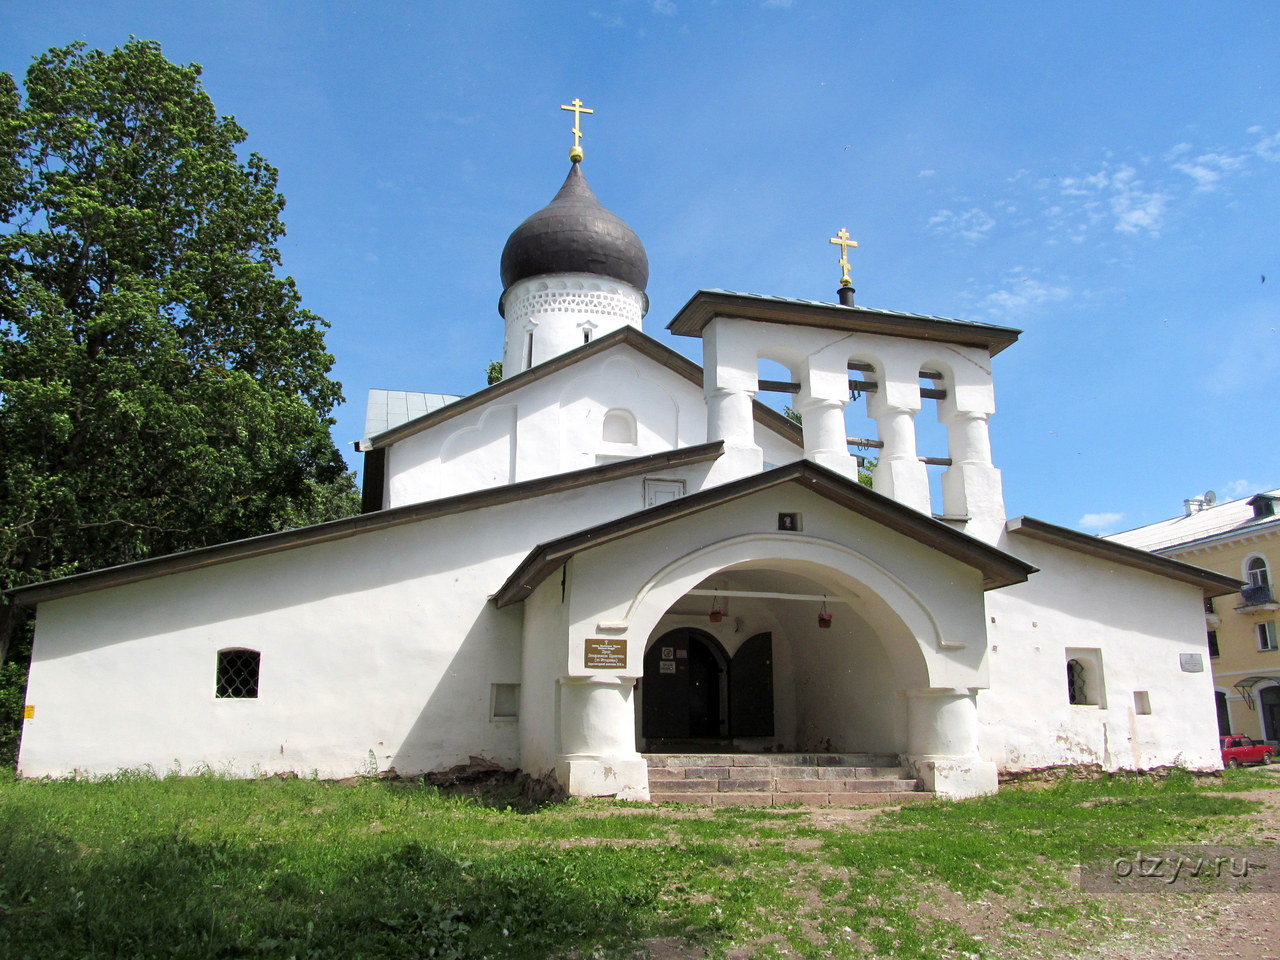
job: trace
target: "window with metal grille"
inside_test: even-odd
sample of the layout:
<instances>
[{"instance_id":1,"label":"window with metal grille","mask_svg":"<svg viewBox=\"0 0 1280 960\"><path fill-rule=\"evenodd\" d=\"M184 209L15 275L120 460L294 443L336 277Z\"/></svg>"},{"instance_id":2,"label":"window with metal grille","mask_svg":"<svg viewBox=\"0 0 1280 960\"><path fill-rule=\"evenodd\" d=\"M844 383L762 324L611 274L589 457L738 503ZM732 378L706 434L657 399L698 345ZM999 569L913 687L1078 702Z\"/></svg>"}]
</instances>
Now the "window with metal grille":
<instances>
[{"instance_id":1,"label":"window with metal grille","mask_svg":"<svg viewBox=\"0 0 1280 960\"><path fill-rule=\"evenodd\" d=\"M1084 665L1079 659L1069 659L1066 664L1069 701L1072 704L1088 704L1086 681L1086 670Z\"/></svg>"},{"instance_id":2,"label":"window with metal grille","mask_svg":"<svg viewBox=\"0 0 1280 960\"><path fill-rule=\"evenodd\" d=\"M247 649L231 649L218 652L215 697L220 698L257 698L260 668L260 652Z\"/></svg>"}]
</instances>

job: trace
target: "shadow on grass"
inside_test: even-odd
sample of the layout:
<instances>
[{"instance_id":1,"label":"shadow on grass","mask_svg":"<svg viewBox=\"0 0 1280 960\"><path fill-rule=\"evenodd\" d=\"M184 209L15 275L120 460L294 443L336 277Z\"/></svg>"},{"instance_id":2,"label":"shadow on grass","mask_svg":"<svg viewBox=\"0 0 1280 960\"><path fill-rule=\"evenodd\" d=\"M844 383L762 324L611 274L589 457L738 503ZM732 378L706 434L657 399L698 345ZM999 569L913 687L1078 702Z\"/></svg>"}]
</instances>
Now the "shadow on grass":
<instances>
[{"instance_id":1,"label":"shadow on grass","mask_svg":"<svg viewBox=\"0 0 1280 960\"><path fill-rule=\"evenodd\" d=\"M609 850L490 850L465 853L386 837L377 852L350 855L315 849L316 840L288 843L254 843L217 836L196 840L180 831L137 837L95 850L14 810L0 812L0 957L117 957L374 958L544 956L632 942L646 934L659 893L661 869L643 853L625 870Z\"/></svg>"}]
</instances>

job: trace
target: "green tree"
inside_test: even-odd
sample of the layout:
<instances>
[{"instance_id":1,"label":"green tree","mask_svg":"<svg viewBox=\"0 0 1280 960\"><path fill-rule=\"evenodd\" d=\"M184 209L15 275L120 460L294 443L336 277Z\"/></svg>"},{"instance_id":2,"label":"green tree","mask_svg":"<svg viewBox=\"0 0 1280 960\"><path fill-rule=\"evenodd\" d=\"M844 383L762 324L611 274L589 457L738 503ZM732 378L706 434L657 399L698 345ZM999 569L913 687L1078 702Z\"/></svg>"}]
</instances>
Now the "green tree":
<instances>
[{"instance_id":1,"label":"green tree","mask_svg":"<svg viewBox=\"0 0 1280 960\"><path fill-rule=\"evenodd\" d=\"M324 342L325 321L303 308L292 278L277 275L284 199L277 191L277 172L256 153L240 154L246 133L232 118L219 116L200 83L200 66L169 63L156 43L136 39L106 54L78 44L51 50L32 61L21 92L11 75L0 74L0 411L0 589L344 515L359 509L354 484L329 434L332 409L342 398ZM14 635L13 655L23 654L16 609L0 600L0 664Z\"/></svg>"}]
</instances>

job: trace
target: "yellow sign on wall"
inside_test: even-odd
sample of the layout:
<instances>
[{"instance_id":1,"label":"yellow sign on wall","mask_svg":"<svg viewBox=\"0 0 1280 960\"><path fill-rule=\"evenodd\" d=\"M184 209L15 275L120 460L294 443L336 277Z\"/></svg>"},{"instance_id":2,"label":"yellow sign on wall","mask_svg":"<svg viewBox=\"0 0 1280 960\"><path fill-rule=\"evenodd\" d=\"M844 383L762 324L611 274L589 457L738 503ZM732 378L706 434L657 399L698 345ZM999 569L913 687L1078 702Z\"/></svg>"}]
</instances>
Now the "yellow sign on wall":
<instances>
[{"instance_id":1,"label":"yellow sign on wall","mask_svg":"<svg viewBox=\"0 0 1280 960\"><path fill-rule=\"evenodd\" d=\"M30 704L24 705L23 714L24 719L33 719L35 715L35 706Z\"/></svg>"}]
</instances>

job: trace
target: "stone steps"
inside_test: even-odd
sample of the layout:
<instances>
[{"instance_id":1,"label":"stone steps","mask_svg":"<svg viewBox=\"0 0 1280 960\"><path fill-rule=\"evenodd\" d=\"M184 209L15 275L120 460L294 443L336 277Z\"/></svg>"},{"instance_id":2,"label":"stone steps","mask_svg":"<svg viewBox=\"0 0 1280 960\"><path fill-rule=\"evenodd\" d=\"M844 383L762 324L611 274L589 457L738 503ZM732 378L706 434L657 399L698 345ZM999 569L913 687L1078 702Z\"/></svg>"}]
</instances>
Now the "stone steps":
<instances>
[{"instance_id":1,"label":"stone steps","mask_svg":"<svg viewBox=\"0 0 1280 960\"><path fill-rule=\"evenodd\" d=\"M644 754L648 767L650 792L653 802L677 802L719 806L737 805L760 806L860 806L902 804L932 797L898 762L896 756L869 754L685 754Z\"/></svg>"}]
</instances>

